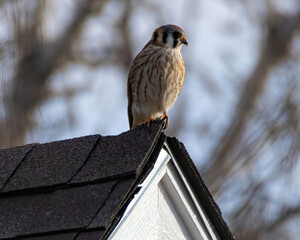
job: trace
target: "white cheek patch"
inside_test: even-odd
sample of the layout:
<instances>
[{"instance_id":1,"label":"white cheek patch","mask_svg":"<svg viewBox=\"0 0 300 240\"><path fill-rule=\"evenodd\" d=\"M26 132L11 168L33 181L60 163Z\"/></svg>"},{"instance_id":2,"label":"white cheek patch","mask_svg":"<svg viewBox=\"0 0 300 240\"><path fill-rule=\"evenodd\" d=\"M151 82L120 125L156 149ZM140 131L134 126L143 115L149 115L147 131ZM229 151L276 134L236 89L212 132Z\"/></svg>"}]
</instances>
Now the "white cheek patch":
<instances>
[{"instance_id":1,"label":"white cheek patch","mask_svg":"<svg viewBox=\"0 0 300 240\"><path fill-rule=\"evenodd\" d=\"M166 45L168 47L173 48L174 39L172 35L168 35Z\"/></svg>"}]
</instances>

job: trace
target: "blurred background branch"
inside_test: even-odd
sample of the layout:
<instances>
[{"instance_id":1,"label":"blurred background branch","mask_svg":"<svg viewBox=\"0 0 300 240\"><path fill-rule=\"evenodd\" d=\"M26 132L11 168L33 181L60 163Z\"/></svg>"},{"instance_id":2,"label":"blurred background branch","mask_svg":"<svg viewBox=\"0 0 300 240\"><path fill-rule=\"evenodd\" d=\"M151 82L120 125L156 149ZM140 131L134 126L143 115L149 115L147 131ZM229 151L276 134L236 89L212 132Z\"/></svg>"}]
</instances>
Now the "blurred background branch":
<instances>
[{"instance_id":1,"label":"blurred background branch","mask_svg":"<svg viewBox=\"0 0 300 240\"><path fill-rule=\"evenodd\" d=\"M211 186L212 192L216 188L218 189L222 181L218 183L212 180L211 177L215 178L217 171L222 172L221 175L224 176L224 173L230 174L230 169L225 169L230 167L233 162L227 164L226 162L231 160L227 158L232 158L232 154L242 138L246 128L254 113L260 97L263 94L270 71L283 61L285 61L289 56L289 49L294 36L298 31L300 27L300 11L294 16L282 16L276 13L273 10L268 12L265 19L266 25L266 32L265 36L262 40L260 54L256 66L245 83L240 95L237 108L231 121L230 125L221 138L220 143L213 152L212 164L205 174L205 177L208 181L219 186Z\"/></svg>"},{"instance_id":2,"label":"blurred background branch","mask_svg":"<svg viewBox=\"0 0 300 240\"><path fill-rule=\"evenodd\" d=\"M47 87L47 82L51 74L55 71L58 66L61 66L65 63L63 57L68 55L71 50L72 43L80 33L83 25L88 16L96 12L101 11L105 5L106 1L88 1L79 1L73 14L73 18L62 34L53 41L47 43L43 42L41 30L42 17L46 7L47 1L37 1L33 4L31 12L23 12L25 7L26 2L14 1L9 10L14 17L13 32L15 38L17 42L16 46L18 50L19 58L16 64L14 76L9 84L4 103L6 115L0 123L0 129L7 129L1 136L0 142L2 146L7 146L23 144L25 140L26 133L34 127L33 111L46 99L48 94ZM18 16L28 14L25 21Z\"/></svg>"}]
</instances>

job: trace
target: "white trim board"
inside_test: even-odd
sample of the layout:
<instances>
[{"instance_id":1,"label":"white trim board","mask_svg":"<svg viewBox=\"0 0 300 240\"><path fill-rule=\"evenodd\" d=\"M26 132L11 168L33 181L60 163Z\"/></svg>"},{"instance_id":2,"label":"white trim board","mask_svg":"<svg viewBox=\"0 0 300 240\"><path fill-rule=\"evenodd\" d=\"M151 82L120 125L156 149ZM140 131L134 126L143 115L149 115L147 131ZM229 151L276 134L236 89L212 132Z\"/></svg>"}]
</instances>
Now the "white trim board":
<instances>
[{"instance_id":1,"label":"white trim board","mask_svg":"<svg viewBox=\"0 0 300 240\"><path fill-rule=\"evenodd\" d=\"M215 240L219 239L209 221L206 217L202 209L195 200L195 198L184 176L176 163L176 160L170 156L166 150L162 149L152 170L140 186L141 190L136 194L128 206L120 221L109 237L109 239L116 240L124 240L143 239L147 240L164 239L191 239Z\"/></svg>"}]
</instances>

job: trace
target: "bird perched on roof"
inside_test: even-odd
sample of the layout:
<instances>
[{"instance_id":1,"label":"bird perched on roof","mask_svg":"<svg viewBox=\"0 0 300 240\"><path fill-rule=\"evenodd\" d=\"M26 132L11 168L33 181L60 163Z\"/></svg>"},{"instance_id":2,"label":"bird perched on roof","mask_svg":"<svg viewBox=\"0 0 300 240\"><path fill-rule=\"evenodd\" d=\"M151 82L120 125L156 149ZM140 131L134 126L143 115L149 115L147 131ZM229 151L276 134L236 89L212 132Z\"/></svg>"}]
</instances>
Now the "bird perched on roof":
<instances>
[{"instance_id":1,"label":"bird perched on roof","mask_svg":"<svg viewBox=\"0 0 300 240\"><path fill-rule=\"evenodd\" d=\"M151 39L134 59L129 72L127 84L128 110L128 115L130 130L138 125L147 123L149 126L150 122L158 118L162 119L166 118L165 128L167 128L169 123L169 118L167 113L174 104L182 87L185 77L185 66L180 51L183 44L188 45L188 44L185 32L179 27L175 25L162 25L153 32Z\"/></svg>"}]
</instances>

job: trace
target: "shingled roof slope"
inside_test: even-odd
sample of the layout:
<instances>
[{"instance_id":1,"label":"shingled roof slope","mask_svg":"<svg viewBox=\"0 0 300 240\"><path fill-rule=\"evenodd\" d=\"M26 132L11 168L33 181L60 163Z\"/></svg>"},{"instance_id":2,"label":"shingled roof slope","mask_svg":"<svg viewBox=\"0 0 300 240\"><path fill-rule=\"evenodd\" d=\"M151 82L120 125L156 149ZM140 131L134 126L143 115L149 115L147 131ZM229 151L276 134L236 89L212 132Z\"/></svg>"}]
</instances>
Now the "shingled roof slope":
<instances>
[{"instance_id":1,"label":"shingled roof slope","mask_svg":"<svg viewBox=\"0 0 300 240\"><path fill-rule=\"evenodd\" d=\"M222 239L233 239L217 205L210 194L183 145L175 138L167 138L162 132L163 122L154 122L151 127L141 126L117 136L103 136L95 135L42 144L33 144L0 150L0 239L65 240L83 240L107 238L118 223L135 193L141 190L139 186L152 169L160 151L165 143L169 152L177 162L187 179L199 203L205 210L216 231Z\"/></svg>"},{"instance_id":2,"label":"shingled roof slope","mask_svg":"<svg viewBox=\"0 0 300 240\"><path fill-rule=\"evenodd\" d=\"M100 239L104 232L108 223L112 223L117 209L120 215L125 208L133 193L139 190L138 185L152 168L164 141L165 137L161 132L163 123L153 123L151 127L141 126L117 136L110 136L104 137L96 135L42 144L34 144L0 150L0 239L33 239L38 240L57 239Z\"/></svg>"}]
</instances>

